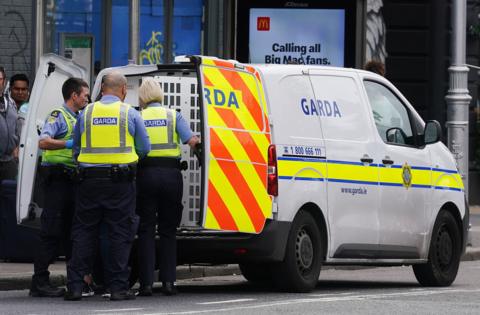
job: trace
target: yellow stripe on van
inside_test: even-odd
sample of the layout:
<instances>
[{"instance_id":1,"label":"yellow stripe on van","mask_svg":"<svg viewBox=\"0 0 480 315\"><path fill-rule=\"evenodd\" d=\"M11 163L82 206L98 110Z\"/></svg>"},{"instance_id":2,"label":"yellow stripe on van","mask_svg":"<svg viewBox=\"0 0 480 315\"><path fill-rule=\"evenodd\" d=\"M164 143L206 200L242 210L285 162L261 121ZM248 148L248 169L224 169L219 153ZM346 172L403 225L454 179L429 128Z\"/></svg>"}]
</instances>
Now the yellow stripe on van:
<instances>
[{"instance_id":1,"label":"yellow stripe on van","mask_svg":"<svg viewBox=\"0 0 480 315\"><path fill-rule=\"evenodd\" d=\"M205 226L209 228L209 229L218 230L220 229L220 226L217 221L213 214L209 206L206 214L205 221Z\"/></svg>"},{"instance_id":2,"label":"yellow stripe on van","mask_svg":"<svg viewBox=\"0 0 480 315\"><path fill-rule=\"evenodd\" d=\"M383 185L405 186L403 175L403 168L400 166L386 167L375 165L365 166L355 162L343 161L337 161L333 162L326 160L316 160L310 158L280 157L278 160L278 174L280 178L286 180L295 178L314 180L324 178L324 173L326 181L332 181L339 180L349 182L361 181L367 183ZM411 174L411 183L407 186L418 189L450 189L458 191L464 191L464 186L461 177L455 170L446 170L432 169L422 166L414 166L410 168Z\"/></svg>"},{"instance_id":3,"label":"yellow stripe on van","mask_svg":"<svg viewBox=\"0 0 480 315\"><path fill-rule=\"evenodd\" d=\"M328 178L350 180L362 181L367 182L378 182L378 175L376 167L360 165L332 163L328 163L328 175L327 173Z\"/></svg>"},{"instance_id":4,"label":"yellow stripe on van","mask_svg":"<svg viewBox=\"0 0 480 315\"><path fill-rule=\"evenodd\" d=\"M216 175L215 176L211 176L210 180L217 190L221 196L222 200L228 204L229 209L236 209L233 211L229 211L239 230L249 233L255 233L255 229L253 225L247 212L238 196L233 188L231 183L225 175L222 170L214 156L210 154L210 172Z\"/></svg>"},{"instance_id":5,"label":"yellow stripe on van","mask_svg":"<svg viewBox=\"0 0 480 315\"><path fill-rule=\"evenodd\" d=\"M292 177L296 176L300 177L321 178L326 178L326 163L318 162L314 161L312 162L300 161L282 160L278 160L277 164L278 168L278 176L285 176Z\"/></svg>"},{"instance_id":6,"label":"yellow stripe on van","mask_svg":"<svg viewBox=\"0 0 480 315\"><path fill-rule=\"evenodd\" d=\"M432 181L433 185L437 188L452 188L459 189L463 190L464 188L463 182L459 173L448 173L434 170L433 172L432 170Z\"/></svg>"},{"instance_id":7,"label":"yellow stripe on van","mask_svg":"<svg viewBox=\"0 0 480 315\"><path fill-rule=\"evenodd\" d=\"M431 186L432 184L432 180L431 171L429 170L423 170L412 169L412 185L416 185Z\"/></svg>"}]
</instances>

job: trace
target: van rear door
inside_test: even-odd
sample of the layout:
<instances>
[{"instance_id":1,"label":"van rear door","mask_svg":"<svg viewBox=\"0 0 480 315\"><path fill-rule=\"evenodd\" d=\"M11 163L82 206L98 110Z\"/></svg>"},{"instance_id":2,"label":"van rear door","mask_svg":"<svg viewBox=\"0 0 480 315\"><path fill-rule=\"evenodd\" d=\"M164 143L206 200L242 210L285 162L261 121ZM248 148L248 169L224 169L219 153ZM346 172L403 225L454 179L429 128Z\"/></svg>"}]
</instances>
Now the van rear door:
<instances>
[{"instance_id":1,"label":"van rear door","mask_svg":"<svg viewBox=\"0 0 480 315\"><path fill-rule=\"evenodd\" d=\"M41 57L34 84L29 102L27 116L21 135L19 157L19 170L17 184L17 222L20 224L39 227L39 220L42 208L42 203L43 195L39 189L41 188L37 176L37 166L41 152L38 148L38 139L45 120L50 111L62 105L64 101L62 95L62 86L65 80L71 77L75 77L86 79L86 73L85 69L68 59L52 54L48 54Z\"/></svg>"},{"instance_id":2,"label":"van rear door","mask_svg":"<svg viewBox=\"0 0 480 315\"><path fill-rule=\"evenodd\" d=\"M207 229L244 232L249 233L261 233L266 220L272 216L272 197L267 194L267 153L271 138L265 99L259 73L254 68L233 62L202 57L200 67L201 91L203 98L204 129L205 167L205 193L202 221L202 226Z\"/></svg>"}]
</instances>

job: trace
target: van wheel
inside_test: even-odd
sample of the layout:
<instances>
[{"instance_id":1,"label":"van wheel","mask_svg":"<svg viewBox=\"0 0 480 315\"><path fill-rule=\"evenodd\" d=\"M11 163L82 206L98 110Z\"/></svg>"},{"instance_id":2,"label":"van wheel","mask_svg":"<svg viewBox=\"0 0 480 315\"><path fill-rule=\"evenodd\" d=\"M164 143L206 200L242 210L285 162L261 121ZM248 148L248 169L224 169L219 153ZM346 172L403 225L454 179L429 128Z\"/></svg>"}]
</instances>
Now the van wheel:
<instances>
[{"instance_id":1,"label":"van wheel","mask_svg":"<svg viewBox=\"0 0 480 315\"><path fill-rule=\"evenodd\" d=\"M245 279L253 283L265 283L271 281L271 265L266 263L240 263L239 266L241 272Z\"/></svg>"},{"instance_id":2,"label":"van wheel","mask_svg":"<svg viewBox=\"0 0 480 315\"><path fill-rule=\"evenodd\" d=\"M421 285L426 286L449 286L455 280L459 266L461 255L461 238L459 228L452 214L446 211L440 211L436 220L433 231L429 251L428 262L424 264L413 265L413 270L416 278Z\"/></svg>"},{"instance_id":3,"label":"van wheel","mask_svg":"<svg viewBox=\"0 0 480 315\"><path fill-rule=\"evenodd\" d=\"M289 236L284 260L273 265L273 274L272 279L274 283L279 289L291 292L308 292L314 289L317 283L319 277L322 261L322 244L319 229L313 217L308 212L300 211L297 215L292 224Z\"/></svg>"}]
</instances>

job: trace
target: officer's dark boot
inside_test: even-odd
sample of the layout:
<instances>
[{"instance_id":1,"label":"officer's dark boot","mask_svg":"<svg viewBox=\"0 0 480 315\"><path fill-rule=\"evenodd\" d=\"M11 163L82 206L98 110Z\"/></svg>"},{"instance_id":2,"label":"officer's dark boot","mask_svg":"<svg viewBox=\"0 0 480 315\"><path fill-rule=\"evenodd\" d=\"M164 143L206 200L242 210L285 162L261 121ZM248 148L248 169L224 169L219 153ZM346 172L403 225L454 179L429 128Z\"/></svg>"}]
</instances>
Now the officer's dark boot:
<instances>
[{"instance_id":1,"label":"officer's dark boot","mask_svg":"<svg viewBox=\"0 0 480 315\"><path fill-rule=\"evenodd\" d=\"M33 297L60 297L64 295L65 293L65 289L56 287L51 285L48 280L48 278L46 279L41 279L41 278L34 275L32 278L32 281L30 290L29 295Z\"/></svg>"},{"instance_id":2,"label":"officer's dark boot","mask_svg":"<svg viewBox=\"0 0 480 315\"><path fill-rule=\"evenodd\" d=\"M152 296L153 294L153 290L151 285L147 285L145 286L141 285L138 292L139 292L138 296Z\"/></svg>"},{"instance_id":3,"label":"officer's dark boot","mask_svg":"<svg viewBox=\"0 0 480 315\"><path fill-rule=\"evenodd\" d=\"M70 291L70 290L66 292L64 296L64 300L69 301L80 301L82 298L82 292L80 291Z\"/></svg>"},{"instance_id":4,"label":"officer's dark boot","mask_svg":"<svg viewBox=\"0 0 480 315\"><path fill-rule=\"evenodd\" d=\"M130 290L128 290L126 291L112 292L110 298L111 301L134 300L136 297L136 296L134 292Z\"/></svg>"},{"instance_id":5,"label":"officer's dark boot","mask_svg":"<svg viewBox=\"0 0 480 315\"><path fill-rule=\"evenodd\" d=\"M178 291L174 283L175 282L162 282L162 289L161 289L163 294L169 296L178 294Z\"/></svg>"}]
</instances>

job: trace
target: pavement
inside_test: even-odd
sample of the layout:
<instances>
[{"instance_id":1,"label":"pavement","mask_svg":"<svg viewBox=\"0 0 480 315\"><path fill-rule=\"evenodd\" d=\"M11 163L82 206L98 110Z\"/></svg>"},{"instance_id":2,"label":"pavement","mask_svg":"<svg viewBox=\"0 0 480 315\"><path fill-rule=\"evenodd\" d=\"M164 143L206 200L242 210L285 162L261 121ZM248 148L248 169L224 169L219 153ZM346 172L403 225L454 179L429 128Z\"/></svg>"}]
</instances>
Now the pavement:
<instances>
[{"instance_id":1,"label":"pavement","mask_svg":"<svg viewBox=\"0 0 480 315\"><path fill-rule=\"evenodd\" d=\"M30 288L31 279L33 272L33 264L29 263L20 263L0 262L0 291L13 290L22 290ZM177 280L191 279L214 276L235 275L241 274L238 265L223 265L213 266L191 265L183 265L177 267ZM471 206L470 211L471 215L479 216L477 220L471 220L472 225L469 242L467 246L466 252L462 258L463 261L480 260L480 212L480 206ZM49 269L51 273L50 277L52 284L61 286L66 284L66 277L65 262L59 261L51 265Z\"/></svg>"}]
</instances>

